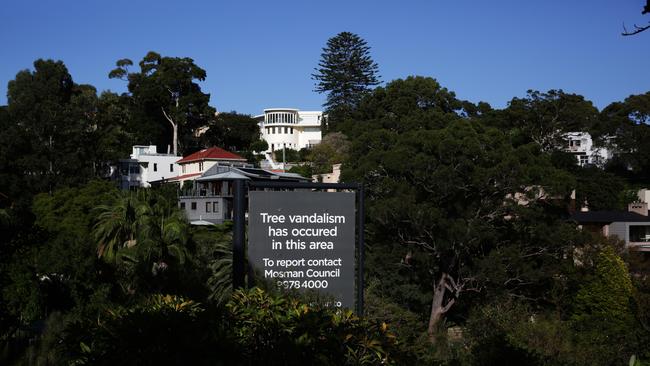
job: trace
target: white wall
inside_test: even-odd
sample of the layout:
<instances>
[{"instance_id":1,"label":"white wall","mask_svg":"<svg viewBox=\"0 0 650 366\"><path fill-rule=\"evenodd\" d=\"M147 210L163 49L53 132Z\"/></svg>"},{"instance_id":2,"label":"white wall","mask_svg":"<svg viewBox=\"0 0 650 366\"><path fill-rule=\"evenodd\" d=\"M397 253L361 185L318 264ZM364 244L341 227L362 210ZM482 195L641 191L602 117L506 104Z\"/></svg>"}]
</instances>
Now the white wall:
<instances>
[{"instance_id":1,"label":"white wall","mask_svg":"<svg viewBox=\"0 0 650 366\"><path fill-rule=\"evenodd\" d=\"M567 142L566 151L575 154L577 160L579 165L593 164L602 167L612 156L612 152L608 149L604 147L595 146L591 135L587 132L570 132L563 135ZM584 155L583 159L579 158Z\"/></svg>"},{"instance_id":2,"label":"white wall","mask_svg":"<svg viewBox=\"0 0 650 366\"><path fill-rule=\"evenodd\" d=\"M133 147L133 152L130 158L137 160L140 167L141 185L143 187L150 187L149 182L176 177L180 171L180 166L175 162L182 158L171 154L159 154L155 145L143 146L145 145L137 145Z\"/></svg>"},{"instance_id":3,"label":"white wall","mask_svg":"<svg viewBox=\"0 0 650 366\"><path fill-rule=\"evenodd\" d=\"M261 136L269 145L267 152L280 150L284 147L297 150L314 145L320 142L322 137L321 130L323 115L321 111L300 111L296 109L288 108L272 108L264 110L264 114L255 117L259 122Z\"/></svg>"}]
</instances>

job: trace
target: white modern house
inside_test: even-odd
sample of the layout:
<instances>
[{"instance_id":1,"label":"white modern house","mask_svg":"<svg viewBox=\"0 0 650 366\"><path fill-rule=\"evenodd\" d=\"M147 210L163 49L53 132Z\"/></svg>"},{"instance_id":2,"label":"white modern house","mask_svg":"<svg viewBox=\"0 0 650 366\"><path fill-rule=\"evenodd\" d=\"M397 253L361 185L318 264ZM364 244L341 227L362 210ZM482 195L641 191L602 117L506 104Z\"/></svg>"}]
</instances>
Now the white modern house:
<instances>
[{"instance_id":1,"label":"white modern house","mask_svg":"<svg viewBox=\"0 0 650 366\"><path fill-rule=\"evenodd\" d=\"M579 165L581 166L592 165L603 167L608 160L612 158L613 154L612 150L605 147L595 145L591 136L588 132L569 132L562 135L566 141L565 150L575 156Z\"/></svg>"},{"instance_id":2,"label":"white modern house","mask_svg":"<svg viewBox=\"0 0 650 366\"><path fill-rule=\"evenodd\" d=\"M121 159L118 164L118 170L120 185L121 189L130 189L138 187L150 187L152 182L168 179L177 176L179 171L179 167L176 162L181 158L172 154L158 153L156 145L134 145L129 159Z\"/></svg>"},{"instance_id":3,"label":"white modern house","mask_svg":"<svg viewBox=\"0 0 650 366\"><path fill-rule=\"evenodd\" d=\"M322 111L301 111L297 109L289 108L272 108L264 110L264 114L253 117L258 121L262 137L269 145L268 149L265 153L270 153L287 148L298 150L304 148L308 148L319 143L322 137L321 132L324 117Z\"/></svg>"}]
</instances>

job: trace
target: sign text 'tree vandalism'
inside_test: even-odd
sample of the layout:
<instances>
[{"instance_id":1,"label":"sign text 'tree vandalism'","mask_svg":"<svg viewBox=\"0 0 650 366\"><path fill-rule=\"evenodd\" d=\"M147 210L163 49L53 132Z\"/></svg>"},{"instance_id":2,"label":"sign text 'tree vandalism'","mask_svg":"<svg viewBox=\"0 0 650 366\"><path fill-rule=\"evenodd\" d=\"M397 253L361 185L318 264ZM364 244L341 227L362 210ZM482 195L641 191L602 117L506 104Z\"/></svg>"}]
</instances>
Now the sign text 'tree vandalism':
<instances>
[{"instance_id":1,"label":"sign text 'tree vandalism'","mask_svg":"<svg viewBox=\"0 0 650 366\"><path fill-rule=\"evenodd\" d=\"M317 290L330 296L335 300L332 305L353 308L354 304L355 264L355 194L347 192L321 192L299 191L286 192L268 191L249 191L249 233L248 256L251 265L259 276L281 288L303 290Z\"/></svg>"}]
</instances>

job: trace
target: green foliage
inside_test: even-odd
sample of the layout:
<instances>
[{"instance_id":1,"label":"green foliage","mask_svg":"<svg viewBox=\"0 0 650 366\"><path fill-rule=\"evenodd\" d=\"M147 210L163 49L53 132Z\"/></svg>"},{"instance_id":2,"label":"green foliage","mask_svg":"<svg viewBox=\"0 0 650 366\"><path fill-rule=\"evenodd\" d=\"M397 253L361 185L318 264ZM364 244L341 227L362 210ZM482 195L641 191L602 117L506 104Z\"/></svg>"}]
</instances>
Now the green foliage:
<instances>
[{"instance_id":1,"label":"green foliage","mask_svg":"<svg viewBox=\"0 0 650 366\"><path fill-rule=\"evenodd\" d=\"M650 145L645 143L650 136L650 93L638 95L633 95L625 99L625 101L612 103L601 112L602 130L602 134L611 136L613 145L616 149L616 155L613 160L608 163L608 170L612 171L634 183L646 185L650 182Z\"/></svg>"},{"instance_id":2,"label":"green foliage","mask_svg":"<svg viewBox=\"0 0 650 366\"><path fill-rule=\"evenodd\" d=\"M357 317L349 310L332 310L313 308L296 300L274 296L270 296L258 288L245 292L241 291L235 292L232 300L227 306L235 332L235 336L245 353L247 359L254 364L267 364L300 365L304 364L323 365L337 364L342 365L362 365L397 364L393 354L397 342L385 323L371 324Z\"/></svg>"},{"instance_id":3,"label":"green foliage","mask_svg":"<svg viewBox=\"0 0 650 366\"><path fill-rule=\"evenodd\" d=\"M495 126L513 131L513 139L517 144L533 142L539 145L542 150L549 151L556 149L564 145L563 134L567 132L586 131L592 131L598 122L598 111L591 102L579 95L566 93L561 90L550 90L545 93L537 91L529 90L526 98L513 98L506 109L498 113L496 118L489 119Z\"/></svg>"},{"instance_id":4,"label":"green foliage","mask_svg":"<svg viewBox=\"0 0 650 366\"><path fill-rule=\"evenodd\" d=\"M132 365L181 364L206 365L211 364L227 364L230 352L228 339L220 334L219 316L212 318L211 313L207 313L201 305L191 300L171 295L153 295L136 306L109 308L97 319L86 319L80 322L72 323L66 329L65 343L61 346L63 353L68 355L70 364L81 365L103 365L126 364Z\"/></svg>"},{"instance_id":5,"label":"green foliage","mask_svg":"<svg viewBox=\"0 0 650 366\"><path fill-rule=\"evenodd\" d=\"M58 310L67 311L74 307L80 309L96 307L98 303L88 300L95 294L103 294L96 300L101 303L107 286L102 283L102 275L96 271L97 266L95 251L91 234L93 206L112 201L111 191L116 190L110 183L94 181L82 188L67 188L56 191L52 196L41 194L35 198L33 208L36 219L32 240L38 240L37 243L18 252L10 271L13 284L4 288L3 295L8 304L13 304L11 310L26 323L44 318L49 311Z\"/></svg>"},{"instance_id":6,"label":"green foliage","mask_svg":"<svg viewBox=\"0 0 650 366\"><path fill-rule=\"evenodd\" d=\"M572 318L573 325L578 332L577 337L578 346L592 349L596 348L600 349L592 364L601 364L606 365L615 362L625 362L639 347L636 331L637 324L632 311L632 304L634 289L627 267L623 261L614 251L612 247L606 247L598 256L595 267L594 277L584 284L576 296L574 311Z\"/></svg>"},{"instance_id":7,"label":"green foliage","mask_svg":"<svg viewBox=\"0 0 650 366\"><path fill-rule=\"evenodd\" d=\"M207 269L205 284L208 292L207 299L211 302L218 304L223 304L230 299L232 292L232 222L228 222L221 225L194 228L192 232L192 240L196 243L197 253L197 267Z\"/></svg>"},{"instance_id":8,"label":"green foliage","mask_svg":"<svg viewBox=\"0 0 650 366\"><path fill-rule=\"evenodd\" d=\"M2 133L0 137L0 192L4 192L24 210L31 204L31 197L38 192L50 192L59 187L80 185L89 180L94 174L92 161L95 154L91 141L96 134L93 130L93 118L97 101L96 91L93 86L75 84L62 61L40 60L34 61L34 71L25 70L18 73L8 85L8 107L2 117Z\"/></svg>"},{"instance_id":9,"label":"green foliage","mask_svg":"<svg viewBox=\"0 0 650 366\"><path fill-rule=\"evenodd\" d=\"M590 210L627 210L627 205L620 204L622 200L621 196L624 190L623 180L613 174L604 171L596 167L587 167L577 169L575 174L577 183L576 188L576 204L581 205L586 201Z\"/></svg>"},{"instance_id":10,"label":"green foliage","mask_svg":"<svg viewBox=\"0 0 650 366\"><path fill-rule=\"evenodd\" d=\"M268 144L265 140L259 139L260 140L254 141L250 144L250 150L257 153L263 152L267 150L268 150Z\"/></svg>"},{"instance_id":11,"label":"green foliage","mask_svg":"<svg viewBox=\"0 0 650 366\"><path fill-rule=\"evenodd\" d=\"M295 173L307 178L312 177L313 173L314 175L313 170L311 165L307 163L308 164L305 164L295 165L288 170L288 172L293 173Z\"/></svg>"},{"instance_id":12,"label":"green foliage","mask_svg":"<svg viewBox=\"0 0 650 366\"><path fill-rule=\"evenodd\" d=\"M142 190L134 192L121 192L115 196L115 204L98 206L95 211L96 221L93 227L93 234L95 239L98 257L118 270L121 280L119 281L125 292L132 294L139 290L176 291L183 287L182 283L185 270L193 259L191 255L194 251L189 225L182 211L177 206L176 198L166 197L163 192Z\"/></svg>"},{"instance_id":13,"label":"green foliage","mask_svg":"<svg viewBox=\"0 0 650 366\"><path fill-rule=\"evenodd\" d=\"M351 146L351 144L346 136L339 132L333 132L328 134L322 139L321 143L315 146L310 150L307 158L311 165L314 174L322 174L331 172L334 164L344 163L348 157Z\"/></svg>"},{"instance_id":14,"label":"green foliage","mask_svg":"<svg viewBox=\"0 0 650 366\"><path fill-rule=\"evenodd\" d=\"M596 263L595 278L584 286L577 294L576 303L576 309L573 318L576 323L586 323L598 319L619 323L623 329L630 320L630 303L633 293L633 286L625 264L621 258L617 256L612 247L607 247L600 254Z\"/></svg>"},{"instance_id":15,"label":"green foliage","mask_svg":"<svg viewBox=\"0 0 650 366\"><path fill-rule=\"evenodd\" d=\"M370 48L365 41L357 35L349 32L342 32L328 40L326 46L323 50L319 63L312 77L316 82L315 91L322 93L327 93L327 100L324 106L329 114L329 123L332 124L343 120L356 107L363 96L374 86L379 84L378 66L370 56Z\"/></svg>"},{"instance_id":16,"label":"green foliage","mask_svg":"<svg viewBox=\"0 0 650 366\"><path fill-rule=\"evenodd\" d=\"M385 323L372 324L355 316L349 311L315 308L294 300L269 295L258 289L236 292L224 310L208 307L183 297L155 294L133 306L108 308L96 319L88 318L66 326L64 341L58 351L74 364L146 364L203 364L248 365L254 364L277 365L360 365L395 364L396 340Z\"/></svg>"},{"instance_id":17,"label":"green foliage","mask_svg":"<svg viewBox=\"0 0 650 366\"><path fill-rule=\"evenodd\" d=\"M260 141L260 132L258 122L249 115L239 114L235 111L227 113L218 113L216 117L210 120L207 125L208 129L201 137L202 146L207 147L217 146L227 150L240 152L247 151L263 151L267 149L257 150L261 148Z\"/></svg>"},{"instance_id":18,"label":"green foliage","mask_svg":"<svg viewBox=\"0 0 650 366\"><path fill-rule=\"evenodd\" d=\"M274 152L276 161L297 162L301 161L299 151L294 149L287 148L285 149L281 149L277 150Z\"/></svg>"},{"instance_id":19,"label":"green foliage","mask_svg":"<svg viewBox=\"0 0 650 366\"><path fill-rule=\"evenodd\" d=\"M109 77L122 79L128 82L131 118L129 126L129 130L133 132L137 141L150 141L158 146L161 151L165 151L168 146L173 146L173 125L178 126L178 135L179 151L182 155L187 152L198 150L198 140L194 137L197 129L206 125L215 113L215 109L209 106L210 95L202 92L198 82L205 80L207 75L205 71L195 64L192 58L164 57L157 53L151 51L139 62L140 72L130 72L128 68L134 64L131 60L123 59L116 62L116 68L109 73Z\"/></svg>"}]
</instances>

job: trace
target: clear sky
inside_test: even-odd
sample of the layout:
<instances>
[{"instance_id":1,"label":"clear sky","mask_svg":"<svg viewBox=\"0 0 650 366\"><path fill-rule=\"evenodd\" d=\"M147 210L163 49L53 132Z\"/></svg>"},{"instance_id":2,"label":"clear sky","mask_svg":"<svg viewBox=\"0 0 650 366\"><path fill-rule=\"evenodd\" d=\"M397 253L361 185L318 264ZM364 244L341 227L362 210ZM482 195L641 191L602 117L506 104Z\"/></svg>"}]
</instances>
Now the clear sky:
<instances>
[{"instance_id":1,"label":"clear sky","mask_svg":"<svg viewBox=\"0 0 650 366\"><path fill-rule=\"evenodd\" d=\"M3 0L0 7L0 104L6 104L7 84L19 70L30 68L37 57L64 60L75 82L92 84L99 90L126 91L124 81L108 79L107 75L119 58L131 58L136 64L150 49L166 56L190 57L208 73L202 89L211 94L211 104L219 110L256 114L269 107L291 107L307 110L319 110L325 96L313 92L314 84L310 77L327 39L343 31L355 32L367 41L384 82L413 75L432 76L462 99L487 102L496 107L504 107L513 96L523 97L528 89L542 90L559 89L584 95L600 109L629 95L650 92L650 31L631 37L621 37L623 22L630 28L635 23L646 24L650 18L640 14L646 0L552 0L538 1L516 0L419 0L386 1L344 0L181 1L99 0Z\"/></svg>"}]
</instances>

